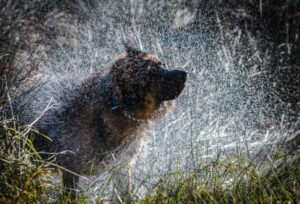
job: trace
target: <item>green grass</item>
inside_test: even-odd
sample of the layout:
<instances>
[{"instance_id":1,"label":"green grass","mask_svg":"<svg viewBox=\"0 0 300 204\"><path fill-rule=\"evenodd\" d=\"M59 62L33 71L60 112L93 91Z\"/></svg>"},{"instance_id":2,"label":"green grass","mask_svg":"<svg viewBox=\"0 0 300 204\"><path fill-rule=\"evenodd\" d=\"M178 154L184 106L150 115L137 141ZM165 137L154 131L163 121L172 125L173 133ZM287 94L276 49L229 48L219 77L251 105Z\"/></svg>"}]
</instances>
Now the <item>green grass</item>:
<instances>
[{"instance_id":1,"label":"green grass","mask_svg":"<svg viewBox=\"0 0 300 204\"><path fill-rule=\"evenodd\" d=\"M225 158L207 162L199 162L198 166L191 172L183 172L179 170L175 172L170 172L162 176L153 188L147 192L146 196L140 200L120 198L118 202L139 203L147 204L158 203L300 203L300 160L298 154L291 154L286 151L281 151L277 150L269 153L263 162L250 159L246 156L229 156ZM14 121L1 119L0 124L0 203L16 204L21 203L89 203L91 198L87 195L80 194L75 198L69 194L61 185L54 185L51 181L54 175L58 176L52 164L53 160L43 160L32 144L31 135L33 131L16 130ZM102 203L99 197L97 202Z\"/></svg>"},{"instance_id":2,"label":"green grass","mask_svg":"<svg viewBox=\"0 0 300 204\"><path fill-rule=\"evenodd\" d=\"M34 203L38 200L40 195L44 192L46 183L42 181L42 175L46 175L48 171L47 166L42 163L38 163L37 161L41 161L40 155L37 154L28 135L21 133L14 128L14 121L1 120L0 133L0 170L1 168L0 177L0 203L23 203L30 202Z\"/></svg>"},{"instance_id":3,"label":"green grass","mask_svg":"<svg viewBox=\"0 0 300 204\"><path fill-rule=\"evenodd\" d=\"M162 177L156 188L143 199L139 203L219 203L300 203L300 161L298 155L287 155L287 152L283 152L272 153L273 158L269 157L269 160L262 163L257 163L253 160L241 157L209 162L209 164L201 165L192 172L175 172Z\"/></svg>"},{"instance_id":4,"label":"green grass","mask_svg":"<svg viewBox=\"0 0 300 204\"><path fill-rule=\"evenodd\" d=\"M84 203L87 199L82 195L80 195L75 199L62 187L53 183L52 181L55 176L59 178L59 176L55 170L53 165L50 164L55 161L50 159L43 160L33 145L32 138L33 130L29 130L27 127L22 130L17 130L13 120L8 120L0 119L0 199L0 203L10 204L37 203ZM39 134L38 136L45 137L45 136Z\"/></svg>"}]
</instances>

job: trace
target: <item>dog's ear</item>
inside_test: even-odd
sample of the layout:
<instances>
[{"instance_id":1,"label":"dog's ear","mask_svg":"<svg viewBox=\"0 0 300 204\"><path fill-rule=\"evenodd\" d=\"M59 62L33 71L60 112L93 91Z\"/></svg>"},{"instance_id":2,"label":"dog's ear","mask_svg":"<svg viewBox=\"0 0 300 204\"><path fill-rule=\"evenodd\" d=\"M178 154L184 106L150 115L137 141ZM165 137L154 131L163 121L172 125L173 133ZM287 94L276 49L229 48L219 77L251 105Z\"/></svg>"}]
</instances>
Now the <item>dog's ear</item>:
<instances>
[{"instance_id":1,"label":"dog's ear","mask_svg":"<svg viewBox=\"0 0 300 204\"><path fill-rule=\"evenodd\" d=\"M122 41L124 47L126 52L126 56L130 58L134 58L143 56L144 54L145 56L145 53L132 45L130 42L126 41Z\"/></svg>"}]
</instances>

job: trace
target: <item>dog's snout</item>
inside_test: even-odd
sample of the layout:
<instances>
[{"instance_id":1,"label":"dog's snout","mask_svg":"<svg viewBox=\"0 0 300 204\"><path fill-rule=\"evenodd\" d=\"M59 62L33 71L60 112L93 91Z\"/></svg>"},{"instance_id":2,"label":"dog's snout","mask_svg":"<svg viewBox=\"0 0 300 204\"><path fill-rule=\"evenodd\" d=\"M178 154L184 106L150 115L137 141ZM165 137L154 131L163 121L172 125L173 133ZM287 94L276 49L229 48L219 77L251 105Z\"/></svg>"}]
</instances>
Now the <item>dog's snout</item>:
<instances>
[{"instance_id":1,"label":"dog's snout","mask_svg":"<svg viewBox=\"0 0 300 204\"><path fill-rule=\"evenodd\" d=\"M172 71L175 73L173 73L176 78L176 80L183 82L185 82L187 77L187 73L185 71L177 70Z\"/></svg>"},{"instance_id":2,"label":"dog's snout","mask_svg":"<svg viewBox=\"0 0 300 204\"><path fill-rule=\"evenodd\" d=\"M187 77L187 73L185 71L179 70L174 70L172 71L166 71L164 74L164 79L165 81L174 82L179 82L183 83L185 82Z\"/></svg>"},{"instance_id":3,"label":"dog's snout","mask_svg":"<svg viewBox=\"0 0 300 204\"><path fill-rule=\"evenodd\" d=\"M160 86L160 96L159 98L163 101L169 100L173 100L179 96L183 89L185 85L185 83L187 79L187 72L186 72L182 70L176 70L170 71L166 70L162 73L161 77Z\"/></svg>"}]
</instances>

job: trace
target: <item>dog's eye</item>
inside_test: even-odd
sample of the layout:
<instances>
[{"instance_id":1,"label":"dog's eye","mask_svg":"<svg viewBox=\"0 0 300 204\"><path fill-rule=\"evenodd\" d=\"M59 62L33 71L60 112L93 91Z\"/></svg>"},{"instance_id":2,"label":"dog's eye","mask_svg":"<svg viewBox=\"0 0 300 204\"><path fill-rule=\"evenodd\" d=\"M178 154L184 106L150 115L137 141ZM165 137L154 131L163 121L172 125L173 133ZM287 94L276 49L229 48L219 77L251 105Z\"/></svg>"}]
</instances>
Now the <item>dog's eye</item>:
<instances>
[{"instance_id":1,"label":"dog's eye","mask_svg":"<svg viewBox=\"0 0 300 204\"><path fill-rule=\"evenodd\" d=\"M161 68L165 68L166 66L166 64L162 62L158 62L158 66Z\"/></svg>"},{"instance_id":2,"label":"dog's eye","mask_svg":"<svg viewBox=\"0 0 300 204\"><path fill-rule=\"evenodd\" d=\"M145 62L144 60L144 66L150 66L152 62L150 60L146 60Z\"/></svg>"}]
</instances>

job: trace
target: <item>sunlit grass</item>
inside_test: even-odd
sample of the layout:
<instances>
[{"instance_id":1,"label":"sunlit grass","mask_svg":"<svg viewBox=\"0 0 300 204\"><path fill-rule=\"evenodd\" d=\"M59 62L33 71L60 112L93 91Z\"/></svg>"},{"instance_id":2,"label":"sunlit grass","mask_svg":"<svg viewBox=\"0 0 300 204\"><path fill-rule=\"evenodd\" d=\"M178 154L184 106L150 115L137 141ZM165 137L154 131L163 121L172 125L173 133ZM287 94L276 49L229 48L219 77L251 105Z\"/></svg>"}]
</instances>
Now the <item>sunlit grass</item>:
<instances>
[{"instance_id":1,"label":"sunlit grass","mask_svg":"<svg viewBox=\"0 0 300 204\"><path fill-rule=\"evenodd\" d=\"M16 129L14 121L1 119L0 122L0 197L0 203L16 204L21 203L75 203L85 203L87 197L79 194L77 199L62 187L54 184L53 179L56 177L60 178L57 172L51 164L55 160L43 160L40 154L38 153L33 144L32 135L34 131L21 131Z\"/></svg>"},{"instance_id":2,"label":"sunlit grass","mask_svg":"<svg viewBox=\"0 0 300 204\"><path fill-rule=\"evenodd\" d=\"M0 180L0 203L17 203L32 202L36 201L45 190L46 182L43 182L43 175L47 175L48 170L49 172L48 166L37 162L41 160L40 155L36 152L28 135L22 133L13 128L15 122L2 119L0 129L0 165L1 169Z\"/></svg>"},{"instance_id":3,"label":"sunlit grass","mask_svg":"<svg viewBox=\"0 0 300 204\"><path fill-rule=\"evenodd\" d=\"M138 203L298 203L300 200L300 170L299 166L300 162L298 155L289 156L283 152L270 155L270 160L261 165L256 165L253 160L246 158L237 158L208 162L210 163L198 167L192 172L179 172L171 173L161 178L153 192L149 192L147 196Z\"/></svg>"},{"instance_id":4,"label":"sunlit grass","mask_svg":"<svg viewBox=\"0 0 300 204\"><path fill-rule=\"evenodd\" d=\"M290 154L286 151L278 149L269 153L266 161L256 161L246 156L238 156L230 155L226 158L203 162L199 160L198 164L193 171L182 171L178 169L174 172L169 172L162 176L153 188L147 192L144 198L137 200L138 196L133 195L129 198L116 197L117 202L142 203L289 203L298 203L300 199L300 164L299 155L295 154ZM87 194L77 193L77 196L72 195L60 185L54 185L51 181L55 176L59 178L51 165L51 162L43 160L34 147L30 136L31 132L25 134L19 131L14 128L14 122L2 119L1 124L0 139L0 165L1 169L0 178L0 203L89 203L94 199L98 203L102 203L105 199L101 196L98 198L92 198ZM109 177L109 184L113 178ZM105 188L107 192L110 188ZM113 202L109 198L108 201Z\"/></svg>"}]
</instances>

